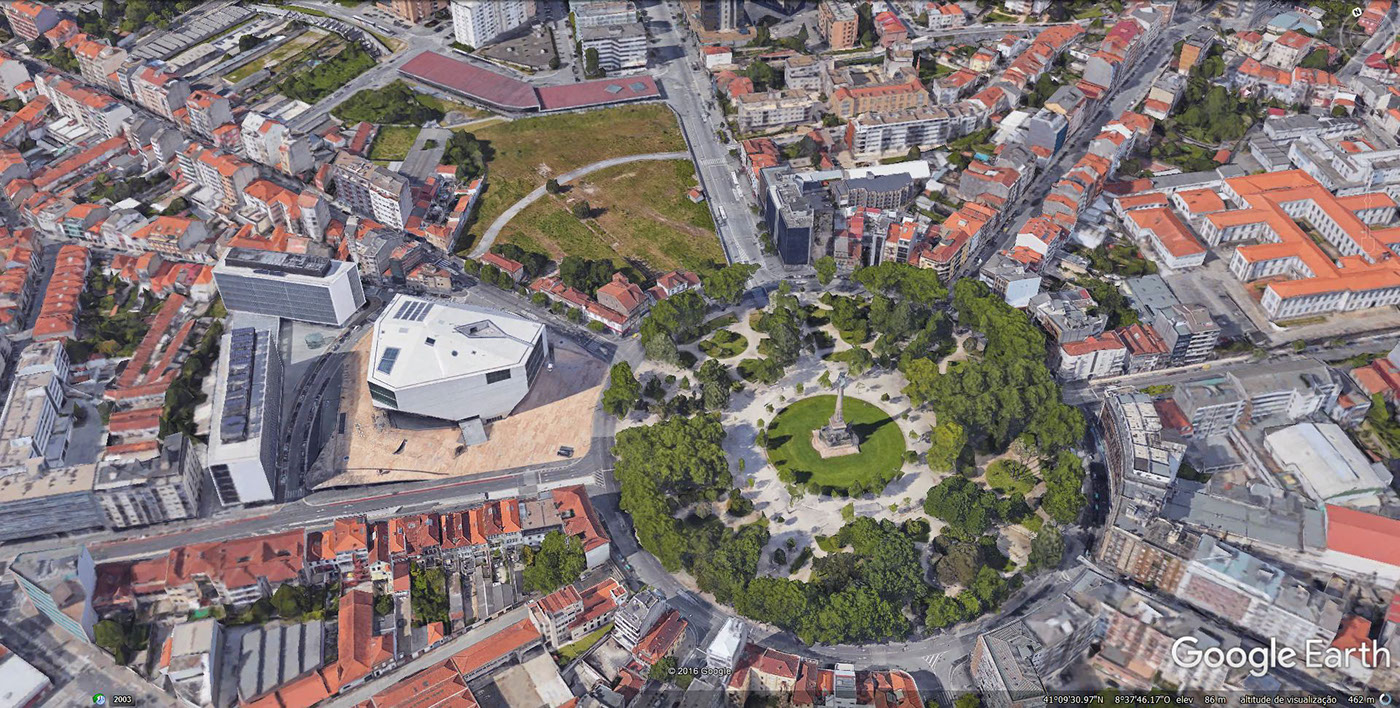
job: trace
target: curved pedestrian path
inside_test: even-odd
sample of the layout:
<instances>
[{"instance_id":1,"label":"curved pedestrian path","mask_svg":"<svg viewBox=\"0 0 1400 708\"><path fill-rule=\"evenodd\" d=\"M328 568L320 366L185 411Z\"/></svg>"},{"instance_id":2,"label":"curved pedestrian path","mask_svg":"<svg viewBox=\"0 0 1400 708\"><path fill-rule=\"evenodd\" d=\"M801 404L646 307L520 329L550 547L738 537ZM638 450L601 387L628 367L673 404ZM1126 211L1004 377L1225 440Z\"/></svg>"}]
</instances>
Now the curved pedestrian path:
<instances>
[{"instance_id":1,"label":"curved pedestrian path","mask_svg":"<svg viewBox=\"0 0 1400 708\"><path fill-rule=\"evenodd\" d=\"M690 159L690 153L683 151L674 152L641 154L607 159L587 165L565 173L556 179L561 185L565 184L596 171L619 165L642 161L650 161ZM478 258L486 254L503 228L519 213L546 194L545 186L541 185L507 209L489 227L479 242L468 255L472 258Z\"/></svg>"}]
</instances>

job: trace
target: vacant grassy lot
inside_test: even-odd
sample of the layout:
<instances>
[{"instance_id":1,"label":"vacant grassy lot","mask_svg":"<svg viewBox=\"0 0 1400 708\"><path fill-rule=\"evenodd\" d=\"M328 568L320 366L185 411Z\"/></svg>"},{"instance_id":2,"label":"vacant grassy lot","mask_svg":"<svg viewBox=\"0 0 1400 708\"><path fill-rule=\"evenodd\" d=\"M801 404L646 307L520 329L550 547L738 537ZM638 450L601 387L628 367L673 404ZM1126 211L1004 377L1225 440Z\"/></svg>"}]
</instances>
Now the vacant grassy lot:
<instances>
[{"instance_id":1,"label":"vacant grassy lot","mask_svg":"<svg viewBox=\"0 0 1400 708\"><path fill-rule=\"evenodd\" d=\"M799 400L779 412L769 427L768 457L780 473L780 478L793 480L801 484L813 482L822 487L849 489L854 485L869 490L878 490L897 474L902 465L905 446L904 436L896 423L884 412L870 403L848 397L844 399L843 413L846 420L854 429L860 441L860 452L856 454L822 459L811 445L811 432L825 425L834 411L836 395L821 395Z\"/></svg>"},{"instance_id":2,"label":"vacant grassy lot","mask_svg":"<svg viewBox=\"0 0 1400 708\"><path fill-rule=\"evenodd\" d=\"M420 128L413 126L382 126L379 131L370 149L369 158L373 160L402 160L407 154L419 132Z\"/></svg>"},{"instance_id":3,"label":"vacant grassy lot","mask_svg":"<svg viewBox=\"0 0 1400 708\"><path fill-rule=\"evenodd\" d=\"M566 665L587 651L608 634L613 627L613 623L609 623L591 633L570 644L561 647L557 653L559 664Z\"/></svg>"},{"instance_id":4,"label":"vacant grassy lot","mask_svg":"<svg viewBox=\"0 0 1400 708\"><path fill-rule=\"evenodd\" d=\"M744 353L748 346L748 342L743 336L728 330L723 329L714 333L712 337L700 343L699 347L706 355L717 359L734 357Z\"/></svg>"},{"instance_id":5,"label":"vacant grassy lot","mask_svg":"<svg viewBox=\"0 0 1400 708\"><path fill-rule=\"evenodd\" d=\"M315 44L328 33L318 29L311 29L287 43L274 49L261 57L239 67L224 77L230 84L238 82L259 70L266 67L274 66L291 57L295 56Z\"/></svg>"},{"instance_id":6,"label":"vacant grassy lot","mask_svg":"<svg viewBox=\"0 0 1400 708\"><path fill-rule=\"evenodd\" d=\"M684 150L685 146L674 116L665 105L651 104L591 111L583 113L543 116L494 124L470 131L488 143L494 154L488 165L488 188L482 196L475 225L471 228L469 240L474 240L507 208L551 177L604 159L635 154Z\"/></svg>"},{"instance_id":7,"label":"vacant grassy lot","mask_svg":"<svg viewBox=\"0 0 1400 708\"><path fill-rule=\"evenodd\" d=\"M696 184L693 167L688 160L636 162L599 171L570 186L564 195L548 195L526 208L503 231L498 241L542 250L557 260L569 254L591 259L610 259L621 265L627 259L639 260L658 272L680 267L696 270L724 261L707 206L691 202L685 193ZM572 203L586 200L595 216L581 222L569 212Z\"/></svg>"}]
</instances>

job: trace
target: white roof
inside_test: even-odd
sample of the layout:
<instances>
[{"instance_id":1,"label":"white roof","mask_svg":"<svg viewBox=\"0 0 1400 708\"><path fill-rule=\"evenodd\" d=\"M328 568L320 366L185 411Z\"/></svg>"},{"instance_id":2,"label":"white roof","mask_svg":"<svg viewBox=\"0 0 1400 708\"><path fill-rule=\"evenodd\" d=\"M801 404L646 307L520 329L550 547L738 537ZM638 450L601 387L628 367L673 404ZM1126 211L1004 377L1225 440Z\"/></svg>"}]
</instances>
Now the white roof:
<instances>
[{"instance_id":1,"label":"white roof","mask_svg":"<svg viewBox=\"0 0 1400 708\"><path fill-rule=\"evenodd\" d=\"M742 620L730 616L716 635L707 649L707 653L713 656L725 657L731 659L737 656L741 647L745 640L746 628Z\"/></svg>"},{"instance_id":2,"label":"white roof","mask_svg":"<svg viewBox=\"0 0 1400 708\"><path fill-rule=\"evenodd\" d=\"M14 654L4 654L0 659L0 705L9 706L17 706L26 705L50 686L51 682L46 676L19 656Z\"/></svg>"},{"instance_id":3,"label":"white roof","mask_svg":"<svg viewBox=\"0 0 1400 708\"><path fill-rule=\"evenodd\" d=\"M438 299L429 299L399 294L390 303L375 323L369 371L370 380L396 390L435 381L470 376L522 364L545 329L543 324L497 311L478 308Z\"/></svg>"},{"instance_id":4,"label":"white roof","mask_svg":"<svg viewBox=\"0 0 1400 708\"><path fill-rule=\"evenodd\" d=\"M1366 503L1375 499L1375 491L1388 488L1391 476L1382 467L1373 464L1347 437L1340 427L1334 424L1299 423L1271 433L1265 437L1266 446L1274 458L1284 470L1297 476L1310 494L1318 499L1336 501L1338 497L1353 497L1347 500Z\"/></svg>"}]
</instances>

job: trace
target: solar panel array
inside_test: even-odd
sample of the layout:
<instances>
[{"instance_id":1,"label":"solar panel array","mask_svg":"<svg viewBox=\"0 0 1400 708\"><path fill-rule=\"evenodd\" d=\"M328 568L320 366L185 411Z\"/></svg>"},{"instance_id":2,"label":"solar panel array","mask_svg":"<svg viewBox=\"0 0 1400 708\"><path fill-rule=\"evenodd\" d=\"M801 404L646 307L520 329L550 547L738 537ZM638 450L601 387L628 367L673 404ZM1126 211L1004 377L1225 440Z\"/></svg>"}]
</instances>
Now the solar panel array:
<instances>
[{"instance_id":1,"label":"solar panel array","mask_svg":"<svg viewBox=\"0 0 1400 708\"><path fill-rule=\"evenodd\" d=\"M419 322L423 321L432 307L432 303L415 300L410 300L403 303L395 313L394 318L408 321Z\"/></svg>"},{"instance_id":2,"label":"solar panel array","mask_svg":"<svg viewBox=\"0 0 1400 708\"><path fill-rule=\"evenodd\" d=\"M387 347L382 355L377 368L379 372L387 375L391 373L401 349L394 347Z\"/></svg>"},{"instance_id":3,"label":"solar panel array","mask_svg":"<svg viewBox=\"0 0 1400 708\"><path fill-rule=\"evenodd\" d=\"M245 327L233 330L230 334L231 341L229 349L229 371L225 388L225 394L220 426L221 440L226 443L242 441L247 438L252 392L253 366L256 348L256 329Z\"/></svg>"}]
</instances>

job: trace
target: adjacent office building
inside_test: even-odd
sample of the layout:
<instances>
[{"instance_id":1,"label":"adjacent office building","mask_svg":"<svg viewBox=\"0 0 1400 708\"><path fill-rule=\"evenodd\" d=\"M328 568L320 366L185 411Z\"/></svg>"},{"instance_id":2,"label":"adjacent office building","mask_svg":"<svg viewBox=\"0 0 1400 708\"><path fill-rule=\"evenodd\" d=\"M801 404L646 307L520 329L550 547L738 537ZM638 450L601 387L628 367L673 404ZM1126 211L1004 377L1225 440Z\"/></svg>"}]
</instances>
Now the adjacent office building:
<instances>
[{"instance_id":1,"label":"adjacent office building","mask_svg":"<svg viewBox=\"0 0 1400 708\"><path fill-rule=\"evenodd\" d=\"M726 31L736 29L739 25L741 9L741 3L737 0L700 0L700 17L703 28L708 31Z\"/></svg>"},{"instance_id":2,"label":"adjacent office building","mask_svg":"<svg viewBox=\"0 0 1400 708\"><path fill-rule=\"evenodd\" d=\"M476 48L491 43L499 36L528 22L534 13L535 2L531 0L452 0L450 8L456 42Z\"/></svg>"},{"instance_id":3,"label":"adjacent office building","mask_svg":"<svg viewBox=\"0 0 1400 708\"><path fill-rule=\"evenodd\" d=\"M377 407L460 423L467 441L484 441L482 423L506 416L523 400L550 357L545 325L504 313L400 294L394 297L375 324L367 375L372 399Z\"/></svg>"},{"instance_id":4,"label":"adjacent office building","mask_svg":"<svg viewBox=\"0 0 1400 708\"><path fill-rule=\"evenodd\" d=\"M235 315L233 328L222 337L216 380L208 455L209 470L220 501L224 506L272 501L275 497L277 446L282 433L281 420L283 369L278 343L278 322L275 318ZM249 326L237 326L241 321L250 322Z\"/></svg>"},{"instance_id":5,"label":"adjacent office building","mask_svg":"<svg viewBox=\"0 0 1400 708\"><path fill-rule=\"evenodd\" d=\"M48 456L58 420L67 402L64 388L69 372L69 361L61 338L32 344L22 352L15 368L15 376L0 418L0 476L17 473L31 468Z\"/></svg>"},{"instance_id":6,"label":"adjacent office building","mask_svg":"<svg viewBox=\"0 0 1400 708\"><path fill-rule=\"evenodd\" d=\"M354 312L364 305L365 299L358 271L353 263L302 254L292 254L244 248L232 248L214 269L215 282L227 310L257 314L343 327Z\"/></svg>"},{"instance_id":7,"label":"adjacent office building","mask_svg":"<svg viewBox=\"0 0 1400 708\"><path fill-rule=\"evenodd\" d=\"M203 464L203 445L179 432L162 439L159 455L143 459L127 458L123 456L107 457L98 463L93 491L110 528L120 529L191 518L198 514L201 484L205 468Z\"/></svg>"},{"instance_id":8,"label":"adjacent office building","mask_svg":"<svg viewBox=\"0 0 1400 708\"><path fill-rule=\"evenodd\" d=\"M94 637L93 628L98 619L92 600L96 586L96 564L85 546L79 546L76 552L68 548L22 553L7 567L36 610L81 641L91 643Z\"/></svg>"}]
</instances>

